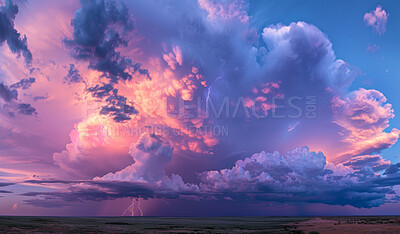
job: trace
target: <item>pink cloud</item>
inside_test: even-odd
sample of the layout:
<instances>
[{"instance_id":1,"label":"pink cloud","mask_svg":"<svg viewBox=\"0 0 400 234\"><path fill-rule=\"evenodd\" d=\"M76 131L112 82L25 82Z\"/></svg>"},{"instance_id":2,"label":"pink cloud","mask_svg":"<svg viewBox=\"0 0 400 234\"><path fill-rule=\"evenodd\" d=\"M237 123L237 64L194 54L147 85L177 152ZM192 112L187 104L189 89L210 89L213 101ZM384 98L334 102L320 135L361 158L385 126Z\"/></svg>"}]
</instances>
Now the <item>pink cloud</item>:
<instances>
[{"instance_id":1,"label":"pink cloud","mask_svg":"<svg viewBox=\"0 0 400 234\"><path fill-rule=\"evenodd\" d=\"M185 184L183 181L181 176L173 174L170 177L166 175L164 169L167 164L171 162L174 148L166 139L161 136L154 134L144 133L136 143L131 145L129 152L135 162L131 165L121 170L114 173L109 173L102 177L97 177L93 179L96 181L125 181L147 183L155 184L159 189L177 191L194 191L198 190L198 186L191 184Z\"/></svg>"},{"instance_id":2,"label":"pink cloud","mask_svg":"<svg viewBox=\"0 0 400 234\"><path fill-rule=\"evenodd\" d=\"M375 10L365 14L364 17L364 21L368 27L369 26L372 27L375 33L379 34L377 35L382 35L384 34L386 30L386 26L388 17L388 15L385 10L383 10L381 6L378 5Z\"/></svg>"},{"instance_id":3,"label":"pink cloud","mask_svg":"<svg viewBox=\"0 0 400 234\"><path fill-rule=\"evenodd\" d=\"M292 124L291 123L288 127L288 132L290 132L294 130L299 124L301 122L297 121L299 122L296 122Z\"/></svg>"},{"instance_id":4,"label":"pink cloud","mask_svg":"<svg viewBox=\"0 0 400 234\"><path fill-rule=\"evenodd\" d=\"M344 160L355 156L374 153L390 147L397 142L400 132L398 129L394 128L389 132L385 132L384 130L389 127L389 119L394 118L394 112L390 103L386 103L387 99L383 94L376 90L367 90L362 88L351 93L347 97L341 98L334 98L332 103L335 114L335 123L342 127L343 141L346 145L343 152L338 157Z\"/></svg>"},{"instance_id":5,"label":"pink cloud","mask_svg":"<svg viewBox=\"0 0 400 234\"><path fill-rule=\"evenodd\" d=\"M130 146L129 152L135 162L131 165L122 170L115 173L109 173L101 178L108 180L132 181L141 182L155 182L161 179L165 174L164 169L165 165L172 160L172 154L174 147L169 144L163 137L154 134L144 133L137 142L137 143Z\"/></svg>"},{"instance_id":6,"label":"pink cloud","mask_svg":"<svg viewBox=\"0 0 400 234\"><path fill-rule=\"evenodd\" d=\"M220 19L222 19L222 21L226 21L234 19L238 19L242 22L248 22L249 18L246 11L244 9L244 1L240 0L230 1L225 1L203 0L198 0L198 3L200 7L208 12L208 20L215 22Z\"/></svg>"},{"instance_id":7,"label":"pink cloud","mask_svg":"<svg viewBox=\"0 0 400 234\"><path fill-rule=\"evenodd\" d=\"M101 176L111 171L119 170L132 163L128 153L128 148L132 139L124 134L121 129L124 129L109 119L105 119L98 116L94 116L76 125L74 130L70 132L71 143L66 145L66 149L61 152L57 152L53 154L53 158L60 167L71 174L80 178L92 178L95 176Z\"/></svg>"},{"instance_id":8,"label":"pink cloud","mask_svg":"<svg viewBox=\"0 0 400 234\"><path fill-rule=\"evenodd\" d=\"M167 63L172 70L176 70L177 66L177 65L182 66L183 60L183 56L182 51L179 46L172 46L172 52L164 54L163 57L163 58Z\"/></svg>"}]
</instances>

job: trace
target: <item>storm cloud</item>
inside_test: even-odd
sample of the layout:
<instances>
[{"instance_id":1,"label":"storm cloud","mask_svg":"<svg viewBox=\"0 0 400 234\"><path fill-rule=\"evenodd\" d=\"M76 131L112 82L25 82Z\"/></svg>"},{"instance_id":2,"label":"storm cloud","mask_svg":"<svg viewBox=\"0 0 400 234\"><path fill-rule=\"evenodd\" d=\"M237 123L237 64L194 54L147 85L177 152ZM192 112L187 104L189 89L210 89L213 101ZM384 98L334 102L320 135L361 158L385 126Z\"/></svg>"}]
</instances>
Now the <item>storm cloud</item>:
<instances>
[{"instance_id":1,"label":"storm cloud","mask_svg":"<svg viewBox=\"0 0 400 234\"><path fill-rule=\"evenodd\" d=\"M395 116L393 108L383 93L373 89L353 89L353 82L362 72L337 56L327 34L312 24L300 21L286 24L264 25L257 30L247 12L247 3L243 1L190 1L178 3L166 1L118 1L108 0L82 1L80 8L71 17L72 35L62 41L77 64L68 61L61 78L78 97L76 103L95 110L73 126L68 145L53 154L54 163L75 180L29 181L25 183L61 185L61 190L25 193L27 204L44 207L58 207L72 204L77 201L97 201L127 197L148 199L155 198L204 200L220 200L244 203L317 203L365 208L377 207L396 200L389 196L395 192L392 186L399 185L399 167L379 154L397 142L400 131L390 127L389 122ZM0 95L7 103L17 101L17 91L0 84ZM19 113L34 114L34 109L28 104L18 104ZM203 129L226 128L227 134L203 131ZM13 88L22 88L30 84L20 81Z\"/></svg>"},{"instance_id":2,"label":"storm cloud","mask_svg":"<svg viewBox=\"0 0 400 234\"><path fill-rule=\"evenodd\" d=\"M132 80L132 74L139 73L149 77L148 71L142 68L141 64L133 62L131 59L121 55L116 49L120 47L127 47L131 34L134 29L134 23L128 9L123 2L110 0L87 1L83 0L81 2L82 7L75 12L74 17L71 22L74 29L73 38L65 38L64 43L72 49L71 53L74 58L78 59L89 60L90 62L89 68L97 70L104 73L112 83L116 83L120 80Z\"/></svg>"},{"instance_id":3,"label":"storm cloud","mask_svg":"<svg viewBox=\"0 0 400 234\"><path fill-rule=\"evenodd\" d=\"M81 0L81 8L76 11L71 22L73 29L73 38L64 38L64 44L71 49L71 56L79 60L88 60L89 64L88 68L96 70L102 73L98 80L104 78L108 79L108 83L103 83L102 87L97 84L87 89L94 97L104 101L105 105L100 109L100 114L111 116L117 122L124 122L131 119L131 116L137 113L134 107L128 104L125 97L117 94L118 90L113 88L119 81L123 82L132 80L133 75L141 75L150 79L149 71L139 63L126 56L121 55L119 48L127 47L130 40L133 35L134 23L132 16L130 12L123 2L111 0L87 1ZM64 78L66 82L71 83L83 82L83 79L72 63L70 65L67 76Z\"/></svg>"},{"instance_id":4,"label":"storm cloud","mask_svg":"<svg viewBox=\"0 0 400 234\"><path fill-rule=\"evenodd\" d=\"M146 136L135 146L139 151L148 152L136 159L136 163L114 174L109 174L101 178L96 178L92 181L25 181L29 183L65 183L73 185L67 191L47 192L34 192L23 194L27 196L32 196L42 198L27 200L28 204L42 206L45 198L64 205L77 200L94 200L94 201L127 197L142 198L159 198L200 200L215 199L238 201L242 201L296 202L319 203L334 205L349 205L360 208L366 208L377 207L391 200L385 196L392 193L392 186L399 183L399 165L392 165L381 174L374 174L367 176L369 170L361 170L359 174L346 165L336 165L326 162L325 156L320 152L312 152L306 147L299 147L289 151L285 154L260 152L242 160L238 160L232 168L215 171L208 171L198 174L202 181L198 184L185 184L179 176L173 174L170 178L163 175L163 165L169 161L170 147L156 139L151 139L152 136Z\"/></svg>"},{"instance_id":5,"label":"storm cloud","mask_svg":"<svg viewBox=\"0 0 400 234\"><path fill-rule=\"evenodd\" d=\"M26 65L30 65L32 61L32 54L27 45L27 38L25 35L23 36L15 29L14 22L15 18L18 13L18 6L11 1L13 0L6 0L4 4L0 6L0 46L6 42L8 46L12 53L16 54L18 56L22 55L24 57Z\"/></svg>"}]
</instances>

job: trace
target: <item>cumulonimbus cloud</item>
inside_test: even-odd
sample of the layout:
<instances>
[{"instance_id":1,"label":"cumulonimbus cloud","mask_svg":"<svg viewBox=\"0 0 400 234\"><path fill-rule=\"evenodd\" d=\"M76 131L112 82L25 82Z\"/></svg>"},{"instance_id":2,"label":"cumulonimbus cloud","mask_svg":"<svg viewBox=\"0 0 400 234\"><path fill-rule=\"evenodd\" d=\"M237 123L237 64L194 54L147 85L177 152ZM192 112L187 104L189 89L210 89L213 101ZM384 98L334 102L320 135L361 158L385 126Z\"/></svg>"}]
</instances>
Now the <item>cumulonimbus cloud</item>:
<instances>
[{"instance_id":1,"label":"cumulonimbus cloud","mask_svg":"<svg viewBox=\"0 0 400 234\"><path fill-rule=\"evenodd\" d=\"M89 69L99 71L99 76L87 90L101 105L97 112L77 124L71 135L71 142L63 152L52 155L58 165L78 178L89 180L74 183L70 190L44 193L30 193L25 195L71 201L75 198L91 200L124 197L151 197L246 200L286 202L308 202L361 207L375 207L390 201L385 196L391 192L391 186L399 183L397 167L376 154L397 142L399 133L397 129L385 132L394 113L383 94L378 91L361 89L349 92L348 88L361 71L336 57L327 35L314 26L303 22L294 22L288 25L271 25L258 32L251 26L241 1L226 4L210 1L188 2L181 5L174 5L168 2L128 2L120 7L113 1L84 2L73 17L74 38L64 40L76 59L90 61ZM312 96L316 110L312 118L307 118L306 113L292 119L294 109L283 108L280 113L288 118L272 117L277 104L273 102L274 98L287 100L294 97L304 100ZM150 131L144 134L123 136L116 134L108 134L104 127L112 129L136 130L157 125L167 130L165 134ZM181 116L171 117L165 107L182 101L190 111ZM203 116L211 101L218 108L227 106L228 114L221 116ZM199 131L206 126L228 126L228 135L209 134ZM134 33L132 16L137 19L136 27L142 39L129 41L125 36ZM139 66L129 72L133 60L129 56L141 59L148 73ZM75 66L68 79L80 80ZM150 74L152 79L133 79L133 75ZM44 205L43 200L28 200L29 204ZM90 27L96 17L105 24ZM154 10L154 15L143 14L141 8ZM181 167L187 158L196 162ZM128 52L123 55L117 49L124 47ZM119 32L107 27L116 24ZM299 108L305 109L306 103L300 103ZM156 7L158 3L169 7ZM185 182L188 177L192 178L190 183Z\"/></svg>"}]
</instances>

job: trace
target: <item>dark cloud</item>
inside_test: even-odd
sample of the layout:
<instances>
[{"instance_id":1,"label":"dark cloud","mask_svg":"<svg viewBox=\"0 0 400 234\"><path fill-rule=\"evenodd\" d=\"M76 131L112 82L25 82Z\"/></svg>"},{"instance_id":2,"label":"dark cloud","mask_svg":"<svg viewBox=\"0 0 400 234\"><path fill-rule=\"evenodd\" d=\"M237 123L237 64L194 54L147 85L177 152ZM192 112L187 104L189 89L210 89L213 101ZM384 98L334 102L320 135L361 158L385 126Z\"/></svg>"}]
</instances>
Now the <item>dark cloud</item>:
<instances>
[{"instance_id":1,"label":"dark cloud","mask_svg":"<svg viewBox=\"0 0 400 234\"><path fill-rule=\"evenodd\" d=\"M14 183L8 183L0 182L0 187L4 187L12 185L14 185Z\"/></svg>"},{"instance_id":2,"label":"dark cloud","mask_svg":"<svg viewBox=\"0 0 400 234\"><path fill-rule=\"evenodd\" d=\"M116 122L122 122L132 119L128 116L138 113L136 109L127 103L127 98L117 94L118 90L113 87L119 81L131 80L133 74L143 75L150 79L149 71L140 64L127 57L121 55L116 49L122 47L126 47L134 29L134 24L129 11L123 2L111 0L87 1L81 0L81 8L76 11L70 25L74 27L73 38L68 38L64 39L65 45L71 49L71 54L75 59L89 60L89 68L99 71L103 73L100 78L104 77L109 79L109 83L105 83L88 88L93 97L100 99L106 98L105 103L100 112L102 115L111 115ZM64 79L69 83L85 82L73 64L71 64L67 75Z\"/></svg>"},{"instance_id":3,"label":"dark cloud","mask_svg":"<svg viewBox=\"0 0 400 234\"><path fill-rule=\"evenodd\" d=\"M29 115L34 115L32 114L36 115L37 113L35 108L31 106L31 104L24 103L20 103L17 105L17 109L20 114Z\"/></svg>"},{"instance_id":4,"label":"dark cloud","mask_svg":"<svg viewBox=\"0 0 400 234\"><path fill-rule=\"evenodd\" d=\"M132 80L132 74L138 73L145 76L150 79L150 76L148 70L143 68L140 63L135 63L130 59L126 57L122 56L118 53L114 53L104 59L99 60L96 64L91 63L89 66L91 68L99 71L104 72L104 76L109 78L111 83L117 83L119 79L126 80ZM126 72L127 69L130 72Z\"/></svg>"},{"instance_id":5,"label":"dark cloud","mask_svg":"<svg viewBox=\"0 0 400 234\"><path fill-rule=\"evenodd\" d=\"M200 174L201 182L198 186L191 184L184 184L179 176L174 175L170 178L164 176L154 177L160 170L148 170L154 168L155 161L143 168L142 164L133 165L114 174L111 173L101 178L96 178L92 181L43 181L33 180L24 182L41 184L54 183L71 184L70 188L65 191L24 193L25 196L41 197L41 199L28 200L28 204L42 206L45 199L64 204L76 201L90 200L96 201L126 197L145 198L159 198L204 200L215 199L224 200L228 199L239 202L251 201L266 202L292 202L321 203L333 205L349 205L360 208L366 208L377 207L391 200L385 195L393 193L391 186L400 184L400 164L390 166L385 173L368 175L369 170L362 169L356 173L350 168L343 165L328 164L324 155L320 152L310 152L307 147L298 147L284 154L262 152L242 160L238 160L232 168L215 171L208 171ZM165 147L156 140L152 142L143 142L145 149L151 149L151 154L146 155L145 160L162 160L159 154L166 153ZM140 177L142 182L135 182L135 176ZM135 154L138 158L134 159L140 161L140 154ZM151 178L147 182L142 179ZM154 178L159 181L154 183Z\"/></svg>"},{"instance_id":6,"label":"dark cloud","mask_svg":"<svg viewBox=\"0 0 400 234\"><path fill-rule=\"evenodd\" d=\"M104 84L104 82L102 86L98 85L91 87L88 88L88 92L90 92L91 93L93 97L101 99L107 97L111 96L111 92L114 91L114 88L112 84Z\"/></svg>"},{"instance_id":7,"label":"dark cloud","mask_svg":"<svg viewBox=\"0 0 400 234\"><path fill-rule=\"evenodd\" d=\"M142 68L140 63L135 63L115 50L119 47L124 47L128 45L129 38L134 28L134 24L127 8L124 3L117 1L110 0L89 1L81 0L82 7L75 12L74 17L71 22L74 29L73 38L65 38L64 43L72 49L71 53L74 58L79 59L90 60L90 68L103 72L105 76L109 78L111 82L116 83L120 80L131 80L134 73L138 73L149 77L148 71Z\"/></svg>"},{"instance_id":8,"label":"dark cloud","mask_svg":"<svg viewBox=\"0 0 400 234\"><path fill-rule=\"evenodd\" d=\"M22 194L22 195L30 197L38 197L35 199L24 200L25 203L31 205L39 207L59 207L73 205L77 202L90 201L98 201L128 197L141 198L145 199L154 198L159 198L176 199L182 196L204 196L190 192L182 192L178 193L170 189L161 190L152 184L136 182L118 181L76 181L68 190L51 192L30 192ZM46 184L47 182L54 183L50 181L31 181L28 183L33 183ZM57 183L65 183L61 181L57 181ZM68 181L67 183L72 183L72 181Z\"/></svg>"},{"instance_id":9,"label":"dark cloud","mask_svg":"<svg viewBox=\"0 0 400 234\"><path fill-rule=\"evenodd\" d=\"M113 91L113 95L109 96L105 101L106 101L106 106L103 106L99 114L112 116L114 121L117 122L123 122L131 119L130 115L133 115L138 113L138 111L132 106L127 102L127 98L123 96L117 94L119 90L115 89Z\"/></svg>"},{"instance_id":10,"label":"dark cloud","mask_svg":"<svg viewBox=\"0 0 400 234\"><path fill-rule=\"evenodd\" d=\"M130 115L138 114L138 112L132 105L128 103L127 98L118 94L118 89L114 88L112 84L103 84L102 86L98 85L88 88L88 92L90 92L93 97L100 99L104 99L104 106L100 109L100 114L104 115L108 115L112 117L115 122L123 122L131 119Z\"/></svg>"},{"instance_id":11,"label":"dark cloud","mask_svg":"<svg viewBox=\"0 0 400 234\"><path fill-rule=\"evenodd\" d=\"M46 95L40 96L36 96L33 98L35 102L41 100L45 100L49 98L49 96L47 93Z\"/></svg>"},{"instance_id":12,"label":"dark cloud","mask_svg":"<svg viewBox=\"0 0 400 234\"><path fill-rule=\"evenodd\" d=\"M125 44L127 41L120 36L117 32L108 27L112 25L118 25L122 32L123 33L132 31L134 27L127 8L123 3L112 1L106 1L102 0L94 1L82 0L81 3L82 7L75 12L74 17L71 22L71 24L74 28L73 37L74 35L74 40L68 42L94 49L94 52L104 57L105 52L114 49L121 44Z\"/></svg>"},{"instance_id":13,"label":"dark cloud","mask_svg":"<svg viewBox=\"0 0 400 234\"><path fill-rule=\"evenodd\" d=\"M16 83L11 85L10 88L13 89L21 88L25 90L26 89L27 89L35 82L35 78L29 77L31 78L25 79L23 79Z\"/></svg>"},{"instance_id":14,"label":"dark cloud","mask_svg":"<svg viewBox=\"0 0 400 234\"><path fill-rule=\"evenodd\" d=\"M148 70L143 68L142 65L143 64L137 63L136 63L132 65L133 70L133 74L134 73L138 72L139 74L144 75L149 79L151 79L150 75Z\"/></svg>"},{"instance_id":15,"label":"dark cloud","mask_svg":"<svg viewBox=\"0 0 400 234\"><path fill-rule=\"evenodd\" d=\"M0 190L0 193L13 193L13 192L5 190Z\"/></svg>"},{"instance_id":16,"label":"dark cloud","mask_svg":"<svg viewBox=\"0 0 400 234\"><path fill-rule=\"evenodd\" d=\"M64 78L64 83L69 83L67 84L75 83L79 83L84 82L83 78L82 77L79 72L79 71L75 66L74 64L70 64L69 67L68 73Z\"/></svg>"},{"instance_id":17,"label":"dark cloud","mask_svg":"<svg viewBox=\"0 0 400 234\"><path fill-rule=\"evenodd\" d=\"M15 116L15 112L26 115L36 115L37 113L35 108L30 105L32 104L22 103L18 103L17 101L18 97L18 93L15 89L11 89L7 86L2 83L0 83L0 98L1 98L6 102L3 106L3 107L9 115L13 117ZM18 86L21 87L23 86Z\"/></svg>"},{"instance_id":18,"label":"dark cloud","mask_svg":"<svg viewBox=\"0 0 400 234\"><path fill-rule=\"evenodd\" d=\"M396 163L398 164L389 165L391 166L387 169L386 170L384 173L384 175L392 176L395 175L399 175L400 177L400 163Z\"/></svg>"},{"instance_id":19,"label":"dark cloud","mask_svg":"<svg viewBox=\"0 0 400 234\"><path fill-rule=\"evenodd\" d=\"M37 183L41 184L52 183L75 183L67 191L45 192L31 192L22 194L22 195L32 197L39 197L42 199L37 199L25 200L26 203L34 206L45 207L59 207L67 205L73 202L90 200L94 201L98 201L123 197L130 197L153 198L155 197L154 190L151 185L141 183L127 182L115 182L117 181L109 182L83 181L72 182L74 181L37 181L31 180L26 183Z\"/></svg>"},{"instance_id":20,"label":"dark cloud","mask_svg":"<svg viewBox=\"0 0 400 234\"><path fill-rule=\"evenodd\" d=\"M13 100L13 99L17 100L18 96L18 92L15 90L10 89L10 88L2 83L0 83L0 96L5 102L9 102Z\"/></svg>"},{"instance_id":21,"label":"dark cloud","mask_svg":"<svg viewBox=\"0 0 400 234\"><path fill-rule=\"evenodd\" d=\"M127 47L131 34L134 29L134 24L127 8L123 2L110 0L88 1L81 0L82 7L75 12L74 17L71 22L74 29L73 38L68 38L64 39L65 45L71 49L71 55L77 59L90 60L89 68L94 69L103 73L100 78L104 77L109 79L109 83L105 83L87 88L88 92L94 97L100 99L104 99L105 103L100 112L100 114L112 116L115 122L122 122L132 119L128 116L138 113L134 107L127 103L127 98L117 94L118 90L113 86L120 81L131 80L133 74L143 75L150 79L149 71L143 68L141 64L133 61L129 58L121 55L116 49L120 47ZM75 83L84 81L81 76L73 64L71 64L65 80L69 83Z\"/></svg>"},{"instance_id":22,"label":"dark cloud","mask_svg":"<svg viewBox=\"0 0 400 234\"><path fill-rule=\"evenodd\" d=\"M22 55L25 59L25 64L30 65L32 61L32 54L28 48L27 43L27 39L25 35L22 37L20 33L14 28L14 21L16 16L18 12L18 6L14 4L11 0L6 0L4 5L0 5L0 47L6 41L8 46L13 53L18 55L18 56Z\"/></svg>"},{"instance_id":23,"label":"dark cloud","mask_svg":"<svg viewBox=\"0 0 400 234\"><path fill-rule=\"evenodd\" d=\"M390 162L385 160L379 155L363 155L365 156L360 156L354 157L348 161L343 163L343 165L348 166L354 169L355 170L361 170L366 167L369 167L373 169L373 171L381 171L386 169L390 166Z\"/></svg>"}]
</instances>

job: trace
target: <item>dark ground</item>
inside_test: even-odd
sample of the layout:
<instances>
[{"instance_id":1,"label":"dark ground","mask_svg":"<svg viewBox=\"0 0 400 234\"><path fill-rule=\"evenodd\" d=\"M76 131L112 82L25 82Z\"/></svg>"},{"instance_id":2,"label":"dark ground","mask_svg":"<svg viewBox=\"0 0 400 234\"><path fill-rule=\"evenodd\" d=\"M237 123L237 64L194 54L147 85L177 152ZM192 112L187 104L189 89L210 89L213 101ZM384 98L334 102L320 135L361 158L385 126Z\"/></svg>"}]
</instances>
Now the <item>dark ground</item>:
<instances>
[{"instance_id":1,"label":"dark ground","mask_svg":"<svg viewBox=\"0 0 400 234\"><path fill-rule=\"evenodd\" d=\"M203 217L199 218L195 217L35 217L13 216L0 216L0 233L163 233L167 232L178 233L186 233L190 232L201 233L242 233L246 232L257 233L357 233L400 233L400 217L392 216L347 217Z\"/></svg>"},{"instance_id":2,"label":"dark ground","mask_svg":"<svg viewBox=\"0 0 400 234\"><path fill-rule=\"evenodd\" d=\"M252 232L263 232L286 233L295 230L294 222L299 222L307 220L309 218L293 217L211 217L207 218L175 217L34 217L0 216L0 233L32 233L36 232L45 233L140 233L185 232L212 233Z\"/></svg>"}]
</instances>

